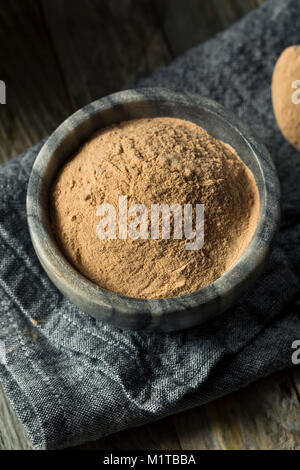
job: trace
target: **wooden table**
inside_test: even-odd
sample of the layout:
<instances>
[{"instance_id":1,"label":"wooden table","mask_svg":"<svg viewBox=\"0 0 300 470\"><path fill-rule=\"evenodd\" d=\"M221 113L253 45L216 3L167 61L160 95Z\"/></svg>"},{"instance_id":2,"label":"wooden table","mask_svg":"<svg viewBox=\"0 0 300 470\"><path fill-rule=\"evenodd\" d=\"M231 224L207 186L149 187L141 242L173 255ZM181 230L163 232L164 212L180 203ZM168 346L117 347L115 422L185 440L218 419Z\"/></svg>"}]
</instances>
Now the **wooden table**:
<instances>
[{"instance_id":1,"label":"wooden table","mask_svg":"<svg viewBox=\"0 0 300 470\"><path fill-rule=\"evenodd\" d=\"M0 105L0 163L10 159L47 135L65 118L75 110L93 100L130 84L138 77L142 76L167 63L187 49L213 35L260 4L262 0L38 0L6 0L0 11L0 79L7 83L7 105ZM94 443L86 444L80 448L116 450L121 449L289 449L300 449L300 368L295 367L273 375L212 403L142 427L137 430L124 431ZM0 449L31 449L32 446L0 387Z\"/></svg>"}]
</instances>

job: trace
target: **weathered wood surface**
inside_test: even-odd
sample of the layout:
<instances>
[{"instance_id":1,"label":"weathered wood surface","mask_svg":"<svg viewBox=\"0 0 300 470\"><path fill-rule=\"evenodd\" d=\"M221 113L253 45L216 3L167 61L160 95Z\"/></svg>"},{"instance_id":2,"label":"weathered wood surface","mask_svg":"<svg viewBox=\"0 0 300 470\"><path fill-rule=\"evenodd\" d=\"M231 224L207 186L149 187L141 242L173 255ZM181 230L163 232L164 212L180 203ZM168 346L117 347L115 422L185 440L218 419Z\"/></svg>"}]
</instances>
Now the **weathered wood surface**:
<instances>
[{"instance_id":1,"label":"weathered wood surface","mask_svg":"<svg viewBox=\"0 0 300 470\"><path fill-rule=\"evenodd\" d=\"M141 75L145 75L195 44L208 38L260 4L264 0L165 0L161 2L157 0L75 0L71 2L62 0L7 0L0 11L0 79L5 80L7 85L7 105L0 107L0 162L6 161L39 140L50 132L72 111L99 97L128 85ZM300 390L300 368L295 367L262 380L215 402L133 430L127 430L93 443L88 443L78 448L117 450L134 449L289 449L300 448L299 412ZM0 387L0 449L31 449L32 446Z\"/></svg>"},{"instance_id":2,"label":"weathered wood surface","mask_svg":"<svg viewBox=\"0 0 300 470\"><path fill-rule=\"evenodd\" d=\"M145 75L161 65L168 63L173 57L199 42L208 38L258 5L264 0L192 0L183 1L177 0L121 0L72 0L6 0L0 11L0 79L5 81L7 86L7 104L0 107L0 163L16 155L51 132L58 124L74 110L97 98L131 84L138 76Z\"/></svg>"},{"instance_id":3,"label":"weathered wood surface","mask_svg":"<svg viewBox=\"0 0 300 470\"><path fill-rule=\"evenodd\" d=\"M179 441L174 423L172 417L136 428L120 432L97 441L84 444L75 448L77 450L96 450L98 449L105 450L181 450L181 446Z\"/></svg>"},{"instance_id":4,"label":"weathered wood surface","mask_svg":"<svg viewBox=\"0 0 300 470\"><path fill-rule=\"evenodd\" d=\"M196 44L208 39L213 36L244 16L256 7L263 3L264 0L200 0L190 0L186 1L178 0L154 0L154 6L165 36L170 51L173 56L181 54Z\"/></svg>"},{"instance_id":5,"label":"weathered wood surface","mask_svg":"<svg viewBox=\"0 0 300 470\"><path fill-rule=\"evenodd\" d=\"M137 450L135 449L158 450L257 450L300 449L300 404L299 399L300 367L274 374L251 385L239 391L226 396L211 403L179 414L161 421L138 428L121 432L96 442L83 445L78 449Z\"/></svg>"},{"instance_id":6,"label":"weathered wood surface","mask_svg":"<svg viewBox=\"0 0 300 470\"><path fill-rule=\"evenodd\" d=\"M149 450L215 450L224 449L257 450L300 449L300 367L295 367L261 380L239 391L226 396L211 403L179 414L169 418L134 429L123 431L95 442L86 443L75 449L132 450L144 449ZM32 446L0 388L0 449L31 449Z\"/></svg>"},{"instance_id":7,"label":"weathered wood surface","mask_svg":"<svg viewBox=\"0 0 300 470\"><path fill-rule=\"evenodd\" d=\"M257 450L300 449L300 411L299 392L296 388L291 377L292 369L291 369L261 380L244 389L227 396L205 406L175 416L174 420L179 440L183 449L204 449ZM293 372L299 379L300 369L294 368Z\"/></svg>"},{"instance_id":8,"label":"weathered wood surface","mask_svg":"<svg viewBox=\"0 0 300 470\"><path fill-rule=\"evenodd\" d=\"M163 36L160 30L150 1L130 0L112 0L108 1L88 0L75 0L71 2L67 0L43 0L42 3L50 30L60 61L73 106L78 108L104 95L129 85L138 77L149 73L156 68L165 64L170 58Z\"/></svg>"},{"instance_id":9,"label":"weathered wood surface","mask_svg":"<svg viewBox=\"0 0 300 470\"><path fill-rule=\"evenodd\" d=\"M36 0L6 0L5 5L1 4L0 15L0 78L6 82L7 96L7 105L0 105L0 162L5 161L21 152L44 137L56 127L71 111L66 95L62 79L52 44L50 43L39 4Z\"/></svg>"},{"instance_id":10,"label":"weathered wood surface","mask_svg":"<svg viewBox=\"0 0 300 470\"><path fill-rule=\"evenodd\" d=\"M22 424L20 423L10 405L0 384L0 450L29 450L34 448L31 443L27 437Z\"/></svg>"}]
</instances>

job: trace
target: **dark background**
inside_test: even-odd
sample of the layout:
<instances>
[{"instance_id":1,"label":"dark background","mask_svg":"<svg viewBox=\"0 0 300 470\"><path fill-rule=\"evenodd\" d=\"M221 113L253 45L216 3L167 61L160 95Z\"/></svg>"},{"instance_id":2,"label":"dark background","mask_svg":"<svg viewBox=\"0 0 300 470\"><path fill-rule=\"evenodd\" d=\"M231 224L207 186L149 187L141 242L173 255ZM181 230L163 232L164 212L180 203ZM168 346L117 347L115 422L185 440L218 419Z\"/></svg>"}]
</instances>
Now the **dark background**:
<instances>
[{"instance_id":1,"label":"dark background","mask_svg":"<svg viewBox=\"0 0 300 470\"><path fill-rule=\"evenodd\" d=\"M137 77L149 74L157 68L166 64L189 48L210 37L261 4L264 0L0 0L0 79L6 81L7 93L7 104L0 106L0 163L5 161L21 152L47 135L72 112L93 100L132 84Z\"/></svg>"}]
</instances>

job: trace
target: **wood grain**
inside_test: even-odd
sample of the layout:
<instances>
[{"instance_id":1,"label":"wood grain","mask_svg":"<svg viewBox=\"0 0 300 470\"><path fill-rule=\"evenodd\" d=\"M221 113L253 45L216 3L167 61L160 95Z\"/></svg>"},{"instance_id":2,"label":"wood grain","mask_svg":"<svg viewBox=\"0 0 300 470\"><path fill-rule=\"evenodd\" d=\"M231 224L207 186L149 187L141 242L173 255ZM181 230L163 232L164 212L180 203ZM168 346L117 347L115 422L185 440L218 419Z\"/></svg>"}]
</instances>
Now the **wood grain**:
<instances>
[{"instance_id":1,"label":"wood grain","mask_svg":"<svg viewBox=\"0 0 300 470\"><path fill-rule=\"evenodd\" d=\"M294 386L295 392L296 392L299 403L299 408L300 406L300 366L296 367L295 367L290 370L291 378L292 381Z\"/></svg>"},{"instance_id":2,"label":"wood grain","mask_svg":"<svg viewBox=\"0 0 300 470\"><path fill-rule=\"evenodd\" d=\"M43 8L64 74L73 106L78 108L104 95L128 86L140 76L148 74L156 68L166 63L170 57L157 23L150 0L112 0L108 1L86 0L75 0L71 2L66 0L42 0Z\"/></svg>"},{"instance_id":3,"label":"wood grain","mask_svg":"<svg viewBox=\"0 0 300 470\"><path fill-rule=\"evenodd\" d=\"M53 51L43 24L43 19L38 4L35 0L6 0L5 5L0 8L0 79L5 81L7 92L7 105L0 105L0 162L6 161L24 150L44 137L50 132L70 113L71 109L66 96L62 80Z\"/></svg>"},{"instance_id":4,"label":"wood grain","mask_svg":"<svg viewBox=\"0 0 300 470\"><path fill-rule=\"evenodd\" d=\"M174 57L184 52L188 49L210 38L236 21L265 1L266 0L200 0L184 0L153 0L155 9L171 52Z\"/></svg>"},{"instance_id":5,"label":"wood grain","mask_svg":"<svg viewBox=\"0 0 300 470\"><path fill-rule=\"evenodd\" d=\"M77 450L92 450L96 449L117 451L120 450L181 450L181 448L172 418L172 417L165 419L136 428L123 431L94 442L87 443L83 445L76 447Z\"/></svg>"},{"instance_id":6,"label":"wood grain","mask_svg":"<svg viewBox=\"0 0 300 470\"><path fill-rule=\"evenodd\" d=\"M300 448L300 412L299 399L291 377L291 373L299 375L299 368L274 374L251 385L244 389L227 396L205 406L175 416L174 420L179 440L183 449L195 449L264 450L288 449L292 450Z\"/></svg>"},{"instance_id":7,"label":"wood grain","mask_svg":"<svg viewBox=\"0 0 300 470\"><path fill-rule=\"evenodd\" d=\"M212 0L202 0L199 8L199 0L189 0L185 1L179 0L164 0L163 2L159 0L153 0L157 14L173 57L175 57L190 48L210 37L222 29L222 25L219 19L215 14Z\"/></svg>"},{"instance_id":8,"label":"wood grain","mask_svg":"<svg viewBox=\"0 0 300 470\"><path fill-rule=\"evenodd\" d=\"M226 396L208 404L141 427L121 432L95 442L76 447L79 450L93 449L112 450L238 450L291 450L300 449L300 404L299 400L300 374L300 367L294 367L260 380L239 391Z\"/></svg>"},{"instance_id":9,"label":"wood grain","mask_svg":"<svg viewBox=\"0 0 300 470\"><path fill-rule=\"evenodd\" d=\"M11 407L10 403L9 403L0 384L0 450L30 450L34 448L25 433L23 425L19 421Z\"/></svg>"},{"instance_id":10,"label":"wood grain","mask_svg":"<svg viewBox=\"0 0 300 470\"><path fill-rule=\"evenodd\" d=\"M289 450L300 449L300 405L299 401L300 367L296 367L274 374L251 385L244 389L217 400L211 403L141 427L120 432L94 442L90 442L73 448L79 450L180 450L232 450L241 449L260 450L265 449L269 450L282 449ZM0 449L29 449L33 448L24 431L23 427L15 416L3 392L0 387Z\"/></svg>"}]
</instances>

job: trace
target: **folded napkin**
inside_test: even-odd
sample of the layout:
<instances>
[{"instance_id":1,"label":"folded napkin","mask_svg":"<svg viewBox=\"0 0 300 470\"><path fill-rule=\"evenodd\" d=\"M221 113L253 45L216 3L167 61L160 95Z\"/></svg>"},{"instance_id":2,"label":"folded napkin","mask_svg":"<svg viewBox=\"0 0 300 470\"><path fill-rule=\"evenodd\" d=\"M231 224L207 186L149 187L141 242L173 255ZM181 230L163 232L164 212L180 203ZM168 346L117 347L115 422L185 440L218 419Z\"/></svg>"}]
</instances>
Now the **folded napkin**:
<instances>
[{"instance_id":1,"label":"folded napkin","mask_svg":"<svg viewBox=\"0 0 300 470\"><path fill-rule=\"evenodd\" d=\"M139 81L139 86L161 86L200 94L218 101L235 112L252 126L268 147L276 163L282 189L282 217L281 228L267 268L254 287L238 301L234 308L204 326L181 332L162 334L122 331L89 317L63 297L46 276L35 255L27 228L25 202L27 183L34 160L42 144L37 145L0 168L0 299L1 305L0 328L0 380L14 408L36 448L49 449L71 446L172 414L207 402L246 385L252 381L291 364L292 342L300 337L299 295L300 287L300 154L282 138L271 111L270 82L275 61L283 49L293 43L300 43L300 10L298 0L271 0L216 38L191 50L149 78Z\"/></svg>"}]
</instances>

